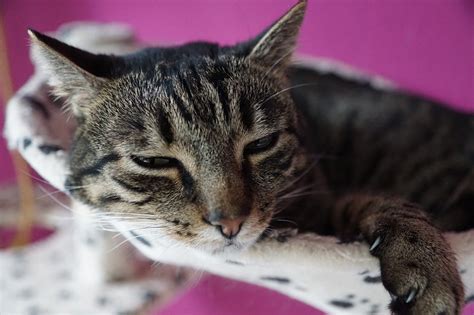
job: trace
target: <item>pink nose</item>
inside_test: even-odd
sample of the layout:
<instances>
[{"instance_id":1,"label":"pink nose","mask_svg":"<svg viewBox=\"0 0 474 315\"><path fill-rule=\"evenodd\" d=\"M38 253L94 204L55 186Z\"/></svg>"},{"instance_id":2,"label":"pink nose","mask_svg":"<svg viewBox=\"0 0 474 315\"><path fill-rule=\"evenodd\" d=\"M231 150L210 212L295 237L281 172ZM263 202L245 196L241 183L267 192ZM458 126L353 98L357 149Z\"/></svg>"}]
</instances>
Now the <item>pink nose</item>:
<instances>
[{"instance_id":1,"label":"pink nose","mask_svg":"<svg viewBox=\"0 0 474 315\"><path fill-rule=\"evenodd\" d=\"M208 214L207 216L203 217L204 221L211 225L216 226L224 237L231 239L237 235L240 231L243 223L247 217L247 215L242 215L235 218L229 218L223 215L221 211L217 210Z\"/></svg>"},{"instance_id":2,"label":"pink nose","mask_svg":"<svg viewBox=\"0 0 474 315\"><path fill-rule=\"evenodd\" d=\"M221 234L225 237L230 239L236 236L240 231L245 218L241 217L242 218L230 219L222 219L216 222L212 222L210 223L216 226L219 227Z\"/></svg>"}]
</instances>

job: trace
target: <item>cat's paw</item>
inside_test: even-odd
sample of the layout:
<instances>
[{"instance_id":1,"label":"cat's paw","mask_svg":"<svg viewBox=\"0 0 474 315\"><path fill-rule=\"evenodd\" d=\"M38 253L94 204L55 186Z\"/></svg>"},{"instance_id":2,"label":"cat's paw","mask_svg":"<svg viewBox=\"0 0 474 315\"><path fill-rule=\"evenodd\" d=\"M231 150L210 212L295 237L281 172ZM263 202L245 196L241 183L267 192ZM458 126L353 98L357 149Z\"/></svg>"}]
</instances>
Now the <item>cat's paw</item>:
<instances>
[{"instance_id":1,"label":"cat's paw","mask_svg":"<svg viewBox=\"0 0 474 315\"><path fill-rule=\"evenodd\" d=\"M464 295L463 286L454 256L449 245L438 230L429 224L407 224L391 222L373 234L370 249L371 253L380 259L382 282L393 298L390 307L395 314L459 314L462 310Z\"/></svg>"}]
</instances>

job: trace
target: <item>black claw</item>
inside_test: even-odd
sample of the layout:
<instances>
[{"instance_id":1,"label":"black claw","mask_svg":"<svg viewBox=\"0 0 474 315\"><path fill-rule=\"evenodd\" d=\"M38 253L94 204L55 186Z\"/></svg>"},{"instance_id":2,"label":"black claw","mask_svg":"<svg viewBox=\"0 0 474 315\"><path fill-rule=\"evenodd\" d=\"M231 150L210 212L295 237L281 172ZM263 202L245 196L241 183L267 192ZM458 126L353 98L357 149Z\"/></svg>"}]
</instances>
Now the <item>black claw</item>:
<instances>
[{"instance_id":1,"label":"black claw","mask_svg":"<svg viewBox=\"0 0 474 315\"><path fill-rule=\"evenodd\" d=\"M381 240L381 236L378 236L372 244L369 249L370 252L374 251L380 244L382 239Z\"/></svg>"},{"instance_id":2,"label":"black claw","mask_svg":"<svg viewBox=\"0 0 474 315\"><path fill-rule=\"evenodd\" d=\"M407 295L405 299L404 298L405 303L409 304L409 303L413 301L416 296L417 290L413 288L412 288L408 294Z\"/></svg>"}]
</instances>

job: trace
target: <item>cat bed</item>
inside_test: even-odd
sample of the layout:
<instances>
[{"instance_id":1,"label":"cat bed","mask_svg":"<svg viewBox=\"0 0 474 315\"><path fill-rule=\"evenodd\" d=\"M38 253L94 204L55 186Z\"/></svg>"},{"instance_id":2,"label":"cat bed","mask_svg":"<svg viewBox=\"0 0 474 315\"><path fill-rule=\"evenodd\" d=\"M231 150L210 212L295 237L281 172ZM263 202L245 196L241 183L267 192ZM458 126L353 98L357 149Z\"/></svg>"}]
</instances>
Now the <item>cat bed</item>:
<instances>
[{"instance_id":1,"label":"cat bed","mask_svg":"<svg viewBox=\"0 0 474 315\"><path fill-rule=\"evenodd\" d=\"M35 224L32 228L31 243L27 246L16 248L10 248L15 232L14 227L18 214L18 191L12 187L2 187L0 194L0 265L2 272L0 276L0 314L34 314L38 315L55 314L99 314L108 315L145 313L146 310L161 309L170 299L186 285L193 282L192 272L182 270L178 273L176 269L169 266L157 266L149 277L137 277L128 281L116 282L85 281L84 276L77 267L78 256L79 252L75 250L78 234L72 221L70 213L51 199L45 197L47 193L37 190L36 195L36 206L41 210ZM100 246L100 240L91 238L88 234L88 245L94 247ZM96 274L100 270L94 270L95 265L91 263L88 267L89 274ZM56 198L68 202L55 194Z\"/></svg>"},{"instance_id":2,"label":"cat bed","mask_svg":"<svg viewBox=\"0 0 474 315\"><path fill-rule=\"evenodd\" d=\"M389 313L387 306L391 298L382 285L378 261L370 255L367 244L356 242L344 244L332 237L323 237L313 234L298 234L296 230L276 230L270 235L246 251L232 256L211 256L200 252L182 248L151 247L147 242L130 234L123 229L124 235L149 258L162 262L191 267L235 279L270 288L330 313L334 314ZM46 79L42 73L36 72L9 102L7 112L5 134L11 149L17 149L37 172L58 189L63 190L66 177L68 173L68 151L75 126L74 119L67 113L63 112L59 101L53 102L50 97ZM77 24L59 30L56 36L66 42L93 52L121 53L135 50L138 46L131 31L123 26L113 25ZM457 255L459 267L466 289L466 299L474 299L474 230L461 233L447 233L446 237ZM343 66L336 66L332 63L307 60L303 63L317 71L329 71L359 80L366 80L384 89L387 85L381 80L368 79L360 73ZM120 226L117 222L116 227L120 230Z\"/></svg>"}]
</instances>

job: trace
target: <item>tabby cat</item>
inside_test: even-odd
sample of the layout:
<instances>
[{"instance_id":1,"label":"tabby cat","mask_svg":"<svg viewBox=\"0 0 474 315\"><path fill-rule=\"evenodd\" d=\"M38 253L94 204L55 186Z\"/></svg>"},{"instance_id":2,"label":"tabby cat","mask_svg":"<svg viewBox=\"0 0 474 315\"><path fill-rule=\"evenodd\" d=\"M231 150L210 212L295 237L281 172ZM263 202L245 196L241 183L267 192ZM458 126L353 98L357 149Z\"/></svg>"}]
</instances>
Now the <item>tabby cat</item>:
<instances>
[{"instance_id":1,"label":"tabby cat","mask_svg":"<svg viewBox=\"0 0 474 315\"><path fill-rule=\"evenodd\" d=\"M371 253L379 258L384 286L394 297L390 309L399 314L458 314L462 308L464 293L455 258L441 231L474 228L474 214L470 208L474 203L472 164L474 156L474 120L471 116L454 112L435 103L395 91L377 90L366 84L348 81L330 74L318 74L290 63L307 2L301 0L285 15L254 39L231 46L220 46L214 43L196 42L173 47L147 48L127 56L96 55L73 47L35 31L30 31L35 59L48 73L56 95L65 99L79 124L71 151L71 173L66 184L76 199L105 213L140 214L154 217L159 226L160 242L190 246L214 255L231 251L242 251L258 241L269 227L296 227L300 230L339 236L343 242L361 238L369 243Z\"/></svg>"}]
</instances>

